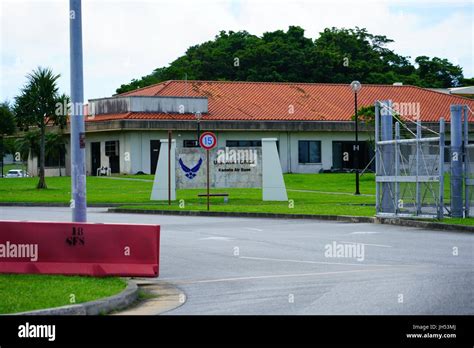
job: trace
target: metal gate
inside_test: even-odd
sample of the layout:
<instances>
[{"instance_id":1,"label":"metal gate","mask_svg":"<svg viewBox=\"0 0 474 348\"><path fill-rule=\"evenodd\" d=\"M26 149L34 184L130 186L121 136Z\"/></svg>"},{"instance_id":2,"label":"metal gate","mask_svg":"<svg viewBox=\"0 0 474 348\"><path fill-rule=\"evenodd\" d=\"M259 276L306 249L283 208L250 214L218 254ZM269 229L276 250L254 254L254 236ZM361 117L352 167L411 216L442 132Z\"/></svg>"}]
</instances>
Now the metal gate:
<instances>
[{"instance_id":1,"label":"metal gate","mask_svg":"<svg viewBox=\"0 0 474 348\"><path fill-rule=\"evenodd\" d=\"M375 102L375 133L376 155L376 216L395 217L419 217L442 218L444 213L444 163L445 129L444 119L440 119L439 132L425 127L417 120L403 118L392 109L392 102L388 100ZM423 137L424 133L431 133L429 137Z\"/></svg>"},{"instance_id":2,"label":"metal gate","mask_svg":"<svg viewBox=\"0 0 474 348\"><path fill-rule=\"evenodd\" d=\"M464 174L463 172L464 180L464 216L467 217L474 216L474 206L473 202L474 198L474 144L469 142L469 112L473 113L466 104L462 108L463 130L464 158Z\"/></svg>"}]
</instances>

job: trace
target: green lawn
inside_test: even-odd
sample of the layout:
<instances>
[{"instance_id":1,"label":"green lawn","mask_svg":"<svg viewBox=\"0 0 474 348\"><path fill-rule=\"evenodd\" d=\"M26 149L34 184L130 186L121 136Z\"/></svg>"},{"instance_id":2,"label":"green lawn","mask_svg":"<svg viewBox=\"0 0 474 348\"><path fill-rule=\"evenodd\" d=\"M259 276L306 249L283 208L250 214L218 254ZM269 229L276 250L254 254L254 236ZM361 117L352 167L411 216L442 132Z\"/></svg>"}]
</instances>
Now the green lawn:
<instances>
[{"instance_id":1,"label":"green lawn","mask_svg":"<svg viewBox=\"0 0 474 348\"><path fill-rule=\"evenodd\" d=\"M361 196L352 195L355 189L354 174L284 174L290 202L263 202L261 189L212 189L211 192L229 192L229 203L224 203L222 198L211 198L211 210L226 212L256 212L302 214L373 216L375 212L375 187L374 174L366 174L361 177ZM197 193L205 193L204 189L177 190L177 200L170 206L165 202L150 201L153 175L120 175L113 178L101 177L87 177L87 196L89 204L98 203L111 203L122 204L122 208L177 210L206 210L206 199L197 197ZM70 177L49 177L47 180L48 190L36 190L37 178L0 179L0 202L7 202L68 203L70 199ZM445 223L474 224L474 220L466 219L443 219ZM449 178L445 177L445 204L449 203ZM184 208L180 206L180 200L184 204Z\"/></svg>"},{"instance_id":2,"label":"green lawn","mask_svg":"<svg viewBox=\"0 0 474 348\"><path fill-rule=\"evenodd\" d=\"M442 223L446 223L460 225L470 226L474 226L474 218L446 218L441 221Z\"/></svg>"},{"instance_id":3,"label":"green lawn","mask_svg":"<svg viewBox=\"0 0 474 348\"><path fill-rule=\"evenodd\" d=\"M0 314L14 313L81 303L115 295L125 289L126 283L123 279L114 277L102 278L71 276L31 275L20 275L4 274L0 276Z\"/></svg>"},{"instance_id":4,"label":"green lawn","mask_svg":"<svg viewBox=\"0 0 474 348\"><path fill-rule=\"evenodd\" d=\"M229 192L229 203L224 203L222 198L212 198L212 210L217 211L294 213L305 214L369 215L375 214L374 201L375 187L373 174L364 175L361 179L361 192L370 196L356 196L352 194L355 188L353 174L286 174L285 178L289 199L293 201L291 205L287 202L262 202L261 197L261 189L212 189L211 192ZM181 209L177 200L170 208L166 202L150 202L150 195L153 183L133 179L152 180L154 176L146 175L138 176L120 176L120 178L129 180L119 180L102 177L87 177L87 193L88 203L122 203L127 206L131 204L150 209ZM4 179L0 180L0 202L46 202L67 203L70 199L70 177L52 177L47 179L48 190L37 190L35 186L38 179L32 178ZM185 209L194 210L206 210L205 199L196 196L205 191L200 189L177 190L178 200L184 200ZM316 192L301 192L292 190L304 190Z\"/></svg>"}]
</instances>

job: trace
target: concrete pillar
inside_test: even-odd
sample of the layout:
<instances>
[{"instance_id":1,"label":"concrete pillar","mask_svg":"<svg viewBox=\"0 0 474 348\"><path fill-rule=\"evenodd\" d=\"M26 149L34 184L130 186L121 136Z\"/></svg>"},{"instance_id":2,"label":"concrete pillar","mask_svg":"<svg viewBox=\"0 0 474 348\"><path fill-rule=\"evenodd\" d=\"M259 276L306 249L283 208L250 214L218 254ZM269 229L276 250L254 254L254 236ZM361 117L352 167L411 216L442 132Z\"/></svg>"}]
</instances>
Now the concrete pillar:
<instances>
[{"instance_id":1,"label":"concrete pillar","mask_svg":"<svg viewBox=\"0 0 474 348\"><path fill-rule=\"evenodd\" d=\"M462 176L463 172L462 155L462 119L461 115L462 109L462 105L451 105L450 109L451 119L450 126L451 124L451 179L450 177L451 185L451 213L452 217L463 217L463 185Z\"/></svg>"},{"instance_id":2,"label":"concrete pillar","mask_svg":"<svg viewBox=\"0 0 474 348\"><path fill-rule=\"evenodd\" d=\"M262 179L263 183L262 188L264 201L287 201L288 199L280 162L276 145L277 138L262 138Z\"/></svg>"},{"instance_id":3,"label":"concrete pillar","mask_svg":"<svg viewBox=\"0 0 474 348\"><path fill-rule=\"evenodd\" d=\"M161 139L160 150L154 182L150 200L168 200L168 139ZM175 163L176 141L177 140L173 139L171 149L171 200L176 200L176 184Z\"/></svg>"}]
</instances>

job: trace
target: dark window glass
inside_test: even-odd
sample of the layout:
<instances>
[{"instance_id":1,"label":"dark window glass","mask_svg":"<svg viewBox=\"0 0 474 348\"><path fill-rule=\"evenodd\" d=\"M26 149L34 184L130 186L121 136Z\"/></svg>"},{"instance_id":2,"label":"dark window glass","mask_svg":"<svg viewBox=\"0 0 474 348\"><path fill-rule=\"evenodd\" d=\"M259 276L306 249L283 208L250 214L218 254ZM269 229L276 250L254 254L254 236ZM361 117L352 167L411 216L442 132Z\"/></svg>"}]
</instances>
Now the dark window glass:
<instances>
[{"instance_id":1,"label":"dark window glass","mask_svg":"<svg viewBox=\"0 0 474 348\"><path fill-rule=\"evenodd\" d=\"M105 152L106 156L117 156L119 155L118 151L119 147L118 145L119 141L106 141L105 144Z\"/></svg>"},{"instance_id":2,"label":"dark window glass","mask_svg":"<svg viewBox=\"0 0 474 348\"><path fill-rule=\"evenodd\" d=\"M261 140L227 140L226 142L226 146L229 147L261 147L262 145Z\"/></svg>"},{"instance_id":3,"label":"dark window glass","mask_svg":"<svg viewBox=\"0 0 474 348\"><path fill-rule=\"evenodd\" d=\"M299 163L321 163L321 141L299 141L299 146L298 144L299 151L298 155L299 159Z\"/></svg>"},{"instance_id":4,"label":"dark window glass","mask_svg":"<svg viewBox=\"0 0 474 348\"><path fill-rule=\"evenodd\" d=\"M183 140L183 147L188 148L192 148L199 147L198 141L196 140Z\"/></svg>"}]
</instances>

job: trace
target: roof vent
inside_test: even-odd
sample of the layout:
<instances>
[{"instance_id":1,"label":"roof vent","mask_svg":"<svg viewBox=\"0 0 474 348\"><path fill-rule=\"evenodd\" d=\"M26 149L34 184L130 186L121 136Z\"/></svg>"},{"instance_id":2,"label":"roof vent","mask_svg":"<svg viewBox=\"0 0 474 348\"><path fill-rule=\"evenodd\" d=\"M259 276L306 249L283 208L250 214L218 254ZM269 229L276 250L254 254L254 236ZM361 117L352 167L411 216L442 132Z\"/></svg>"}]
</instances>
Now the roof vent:
<instances>
[{"instance_id":1,"label":"roof vent","mask_svg":"<svg viewBox=\"0 0 474 348\"><path fill-rule=\"evenodd\" d=\"M392 84L394 85L392 86L403 86L403 82L396 82Z\"/></svg>"}]
</instances>

